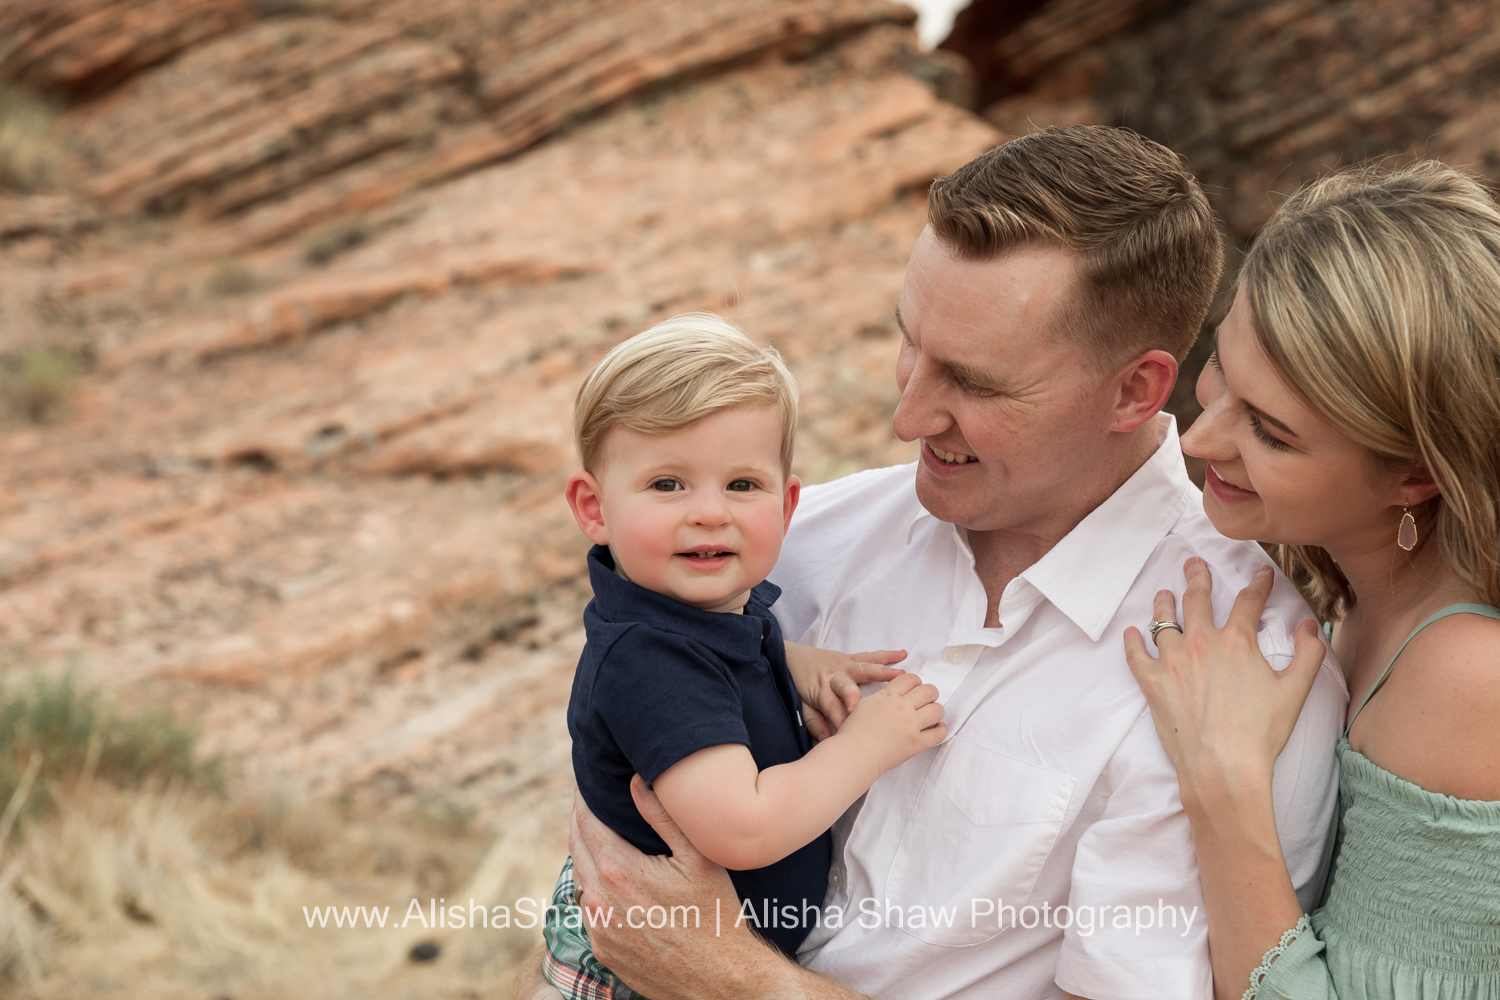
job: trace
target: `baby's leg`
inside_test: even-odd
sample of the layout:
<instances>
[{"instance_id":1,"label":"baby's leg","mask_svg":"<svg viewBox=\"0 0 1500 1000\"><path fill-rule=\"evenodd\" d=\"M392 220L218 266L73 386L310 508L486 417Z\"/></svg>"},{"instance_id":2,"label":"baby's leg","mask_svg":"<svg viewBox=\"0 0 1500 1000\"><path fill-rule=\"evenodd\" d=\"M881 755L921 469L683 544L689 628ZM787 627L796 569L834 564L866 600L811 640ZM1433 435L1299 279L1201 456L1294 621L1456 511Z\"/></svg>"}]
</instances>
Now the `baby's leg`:
<instances>
[{"instance_id":1,"label":"baby's leg","mask_svg":"<svg viewBox=\"0 0 1500 1000\"><path fill-rule=\"evenodd\" d=\"M543 931L546 948L543 964L543 976L568 1000L644 1000L598 961L593 955L584 924L585 915L574 901L573 863L570 856L562 867L544 923Z\"/></svg>"}]
</instances>

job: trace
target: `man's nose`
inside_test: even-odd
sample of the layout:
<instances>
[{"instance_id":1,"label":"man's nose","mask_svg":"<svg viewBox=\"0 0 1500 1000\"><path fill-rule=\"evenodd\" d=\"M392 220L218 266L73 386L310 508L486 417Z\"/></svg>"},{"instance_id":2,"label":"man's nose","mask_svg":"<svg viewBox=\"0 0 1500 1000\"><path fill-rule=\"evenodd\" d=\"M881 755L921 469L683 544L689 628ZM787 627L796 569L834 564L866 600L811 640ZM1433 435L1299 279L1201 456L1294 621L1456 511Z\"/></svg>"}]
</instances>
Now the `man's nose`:
<instances>
[{"instance_id":1,"label":"man's nose","mask_svg":"<svg viewBox=\"0 0 1500 1000\"><path fill-rule=\"evenodd\" d=\"M919 361L913 368L902 390L901 396L892 419L892 428L897 437L908 442L942 433L952 425L952 418L943 405L940 397L941 383L935 372Z\"/></svg>"}]
</instances>

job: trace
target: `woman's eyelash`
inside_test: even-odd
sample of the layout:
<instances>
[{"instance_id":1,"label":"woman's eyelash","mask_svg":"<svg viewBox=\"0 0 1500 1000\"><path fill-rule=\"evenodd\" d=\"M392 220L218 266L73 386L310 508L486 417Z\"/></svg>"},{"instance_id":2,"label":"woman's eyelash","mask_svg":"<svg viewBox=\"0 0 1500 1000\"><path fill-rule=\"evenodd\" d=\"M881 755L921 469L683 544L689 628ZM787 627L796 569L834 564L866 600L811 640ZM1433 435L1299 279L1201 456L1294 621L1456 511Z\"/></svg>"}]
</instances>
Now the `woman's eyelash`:
<instances>
[{"instance_id":1,"label":"woman's eyelash","mask_svg":"<svg viewBox=\"0 0 1500 1000\"><path fill-rule=\"evenodd\" d=\"M1221 374L1223 373L1222 364L1221 364L1217 350L1214 350L1208 358L1208 363L1210 364Z\"/></svg>"},{"instance_id":2,"label":"woman's eyelash","mask_svg":"<svg viewBox=\"0 0 1500 1000\"><path fill-rule=\"evenodd\" d=\"M1287 450L1290 446L1285 442L1271 435L1265 428L1258 415L1252 411L1248 414L1253 432L1257 439L1267 446L1275 450Z\"/></svg>"}]
</instances>

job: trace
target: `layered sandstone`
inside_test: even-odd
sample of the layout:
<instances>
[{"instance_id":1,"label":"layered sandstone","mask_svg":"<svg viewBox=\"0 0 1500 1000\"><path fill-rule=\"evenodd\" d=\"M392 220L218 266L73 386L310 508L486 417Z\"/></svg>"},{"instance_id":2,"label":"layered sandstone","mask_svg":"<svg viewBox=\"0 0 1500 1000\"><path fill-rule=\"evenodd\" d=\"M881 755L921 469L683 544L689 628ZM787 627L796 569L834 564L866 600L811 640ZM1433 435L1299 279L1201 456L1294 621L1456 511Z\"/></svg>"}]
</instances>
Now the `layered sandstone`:
<instances>
[{"instance_id":1,"label":"layered sandstone","mask_svg":"<svg viewBox=\"0 0 1500 1000\"><path fill-rule=\"evenodd\" d=\"M810 482L908 455L889 433L895 336L890 316L929 182L999 140L993 127L933 93L952 67L916 53L909 10L880 0L644 0L621 4L424 2L258 5L252 16L225 5L99 3L101 23L135 25L140 53L105 59L76 22L26 8L25 41L3 63L10 78L71 99L56 128L68 171L62 189L0 198L6 317L0 352L61 344L90 365L60 425L10 428L0 442L0 642L11 660L50 664L75 656L88 677L134 699L166 695L204 715L210 747L230 754L237 782L297 780L313 795L408 806L433 795L471 805L495 823L541 806L563 816L571 781L562 711L580 642L583 543L560 498L571 465L570 404L584 373L611 344L679 311L720 310L783 349L805 384L797 469Z\"/></svg>"}]
</instances>

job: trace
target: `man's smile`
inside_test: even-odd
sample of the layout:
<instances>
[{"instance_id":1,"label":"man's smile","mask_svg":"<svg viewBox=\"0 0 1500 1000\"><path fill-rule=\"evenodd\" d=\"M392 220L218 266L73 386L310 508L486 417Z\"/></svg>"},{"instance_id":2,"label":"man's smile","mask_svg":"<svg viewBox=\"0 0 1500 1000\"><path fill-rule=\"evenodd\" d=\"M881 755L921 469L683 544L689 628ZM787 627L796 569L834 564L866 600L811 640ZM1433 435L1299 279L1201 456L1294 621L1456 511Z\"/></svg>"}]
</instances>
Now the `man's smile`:
<instances>
[{"instance_id":1,"label":"man's smile","mask_svg":"<svg viewBox=\"0 0 1500 1000\"><path fill-rule=\"evenodd\" d=\"M929 440L924 439L924 443L935 456L944 463L959 465L978 461L976 456L962 453L950 452L938 447Z\"/></svg>"}]
</instances>

